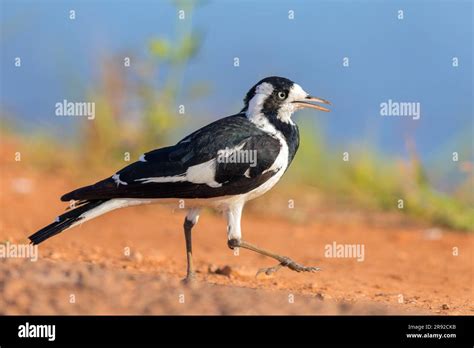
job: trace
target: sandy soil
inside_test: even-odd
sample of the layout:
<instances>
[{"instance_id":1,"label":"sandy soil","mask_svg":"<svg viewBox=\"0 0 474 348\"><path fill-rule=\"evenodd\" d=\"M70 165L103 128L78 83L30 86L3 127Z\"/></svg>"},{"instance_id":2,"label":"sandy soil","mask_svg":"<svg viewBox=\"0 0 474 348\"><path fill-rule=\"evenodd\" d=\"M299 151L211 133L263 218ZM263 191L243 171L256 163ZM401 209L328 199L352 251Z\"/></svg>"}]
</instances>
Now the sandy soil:
<instances>
[{"instance_id":1,"label":"sandy soil","mask_svg":"<svg viewBox=\"0 0 474 348\"><path fill-rule=\"evenodd\" d=\"M22 259L0 259L0 314L356 314L422 313L441 314L474 314L472 295L473 266L472 257L473 235L443 230L409 222L403 217L384 214L362 213L347 209L306 209L304 222L274 213L262 215L266 204L286 204L286 199L278 200L278 190L268 199L257 202L243 214L243 234L248 241L288 256L301 263L322 267L321 273L301 274L284 269L271 276L254 276L259 268L275 265L274 261L244 250L237 257L226 245L225 221L220 215L204 211L194 233L194 253L198 281L192 286L185 286L179 281L185 274L184 236L182 229L184 211L175 207L157 205L136 207L116 211L63 233L40 245L38 262ZM60 195L83 183L92 182L97 178L86 178L80 183L61 173L44 173L28 170L20 163L10 160L14 155L3 152L1 165L0 242L27 243L28 236L54 219L66 207L59 200ZM325 245L334 243L365 244L365 258L362 263L353 258L329 258L324 255ZM453 255L453 248L458 248L458 255Z\"/></svg>"}]
</instances>

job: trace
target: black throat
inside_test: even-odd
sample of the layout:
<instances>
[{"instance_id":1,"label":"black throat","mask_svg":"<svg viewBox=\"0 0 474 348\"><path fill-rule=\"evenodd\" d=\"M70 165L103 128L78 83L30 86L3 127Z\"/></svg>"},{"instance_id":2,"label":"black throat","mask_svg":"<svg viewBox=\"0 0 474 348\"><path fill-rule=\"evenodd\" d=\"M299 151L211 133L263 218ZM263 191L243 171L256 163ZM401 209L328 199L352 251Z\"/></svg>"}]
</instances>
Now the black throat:
<instances>
[{"instance_id":1,"label":"black throat","mask_svg":"<svg viewBox=\"0 0 474 348\"><path fill-rule=\"evenodd\" d=\"M289 165L294 157L298 149L299 145L299 131L297 125L289 123L283 122L279 119L275 113L264 113L264 116L268 119L269 123L273 125L277 131L279 131L283 136L288 146L289 152Z\"/></svg>"}]
</instances>

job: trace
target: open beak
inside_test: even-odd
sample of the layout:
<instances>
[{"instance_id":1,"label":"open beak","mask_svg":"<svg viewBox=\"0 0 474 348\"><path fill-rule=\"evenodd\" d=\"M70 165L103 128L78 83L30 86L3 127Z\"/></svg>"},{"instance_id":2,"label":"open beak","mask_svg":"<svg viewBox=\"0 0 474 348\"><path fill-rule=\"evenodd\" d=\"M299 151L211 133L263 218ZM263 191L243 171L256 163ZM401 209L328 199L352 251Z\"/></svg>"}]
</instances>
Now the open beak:
<instances>
[{"instance_id":1,"label":"open beak","mask_svg":"<svg viewBox=\"0 0 474 348\"><path fill-rule=\"evenodd\" d=\"M312 102L325 104L330 105L330 102L326 100L308 95L304 100L301 100L293 101L293 103L298 105L303 108L311 108L327 112L330 112L330 110L322 106L311 103Z\"/></svg>"}]
</instances>

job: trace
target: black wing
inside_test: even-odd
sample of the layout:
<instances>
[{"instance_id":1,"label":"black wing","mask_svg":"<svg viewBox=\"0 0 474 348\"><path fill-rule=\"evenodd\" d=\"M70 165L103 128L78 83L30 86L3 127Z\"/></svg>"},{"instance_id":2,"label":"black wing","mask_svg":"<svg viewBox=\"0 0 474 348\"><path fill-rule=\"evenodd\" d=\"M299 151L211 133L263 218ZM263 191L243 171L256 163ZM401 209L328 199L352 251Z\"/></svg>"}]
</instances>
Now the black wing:
<instances>
[{"instance_id":1,"label":"black wing","mask_svg":"<svg viewBox=\"0 0 474 348\"><path fill-rule=\"evenodd\" d=\"M173 146L157 149L147 153L138 161L124 168L111 177L89 186L78 189L67 194L62 197L62 201L77 200L88 200L118 198L206 198L245 193L255 189L277 172L269 169L275 161L279 153L281 145L278 140L259 129L242 114L238 114L218 120L194 132ZM248 161L235 163L232 159L223 160L223 153L231 154L233 149L239 149L241 154L249 153ZM251 161L252 154L255 161Z\"/></svg>"}]
</instances>

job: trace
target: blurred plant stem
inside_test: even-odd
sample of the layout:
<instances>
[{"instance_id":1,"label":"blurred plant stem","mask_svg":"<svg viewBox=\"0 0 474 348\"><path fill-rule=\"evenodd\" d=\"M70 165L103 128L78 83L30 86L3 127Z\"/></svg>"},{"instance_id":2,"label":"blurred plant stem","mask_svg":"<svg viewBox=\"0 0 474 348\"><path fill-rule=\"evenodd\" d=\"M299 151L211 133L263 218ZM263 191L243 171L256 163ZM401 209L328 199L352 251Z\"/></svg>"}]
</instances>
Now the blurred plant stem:
<instances>
[{"instance_id":1,"label":"blurred plant stem","mask_svg":"<svg viewBox=\"0 0 474 348\"><path fill-rule=\"evenodd\" d=\"M89 167L95 168L120 161L135 160L141 152L168 144L173 130L182 122L178 114L178 97L183 91L184 72L189 60L195 56L200 45L200 36L193 32L191 19L194 6L194 1L177 1L177 9L185 11L186 20L180 20L177 15L175 37L172 41L160 36L149 41L149 57L136 63L132 58L129 68L124 65L121 57L109 58L103 63L99 90L92 91L90 99L96 102L96 119L86 123L80 134L81 148L86 150L82 159Z\"/></svg>"},{"instance_id":2,"label":"blurred plant stem","mask_svg":"<svg viewBox=\"0 0 474 348\"><path fill-rule=\"evenodd\" d=\"M461 230L474 231L473 182L473 163L464 162L458 169L463 171L466 178L460 186L468 191L463 195L459 194L454 196L438 192L429 181L426 171L418 156L413 139L407 142L407 150L409 154L409 160L395 160L374 152L375 146L366 145L362 148L353 147L351 150L329 149L320 131L310 122L300 121L301 146L294 162L290 168L289 173L293 178L285 183L293 183L298 182L313 186L325 194L343 197L349 197L363 207L368 207L386 210L394 210L444 226ZM343 160L343 152L349 152L348 161ZM399 200L403 200L403 207L399 208Z\"/></svg>"}]
</instances>

